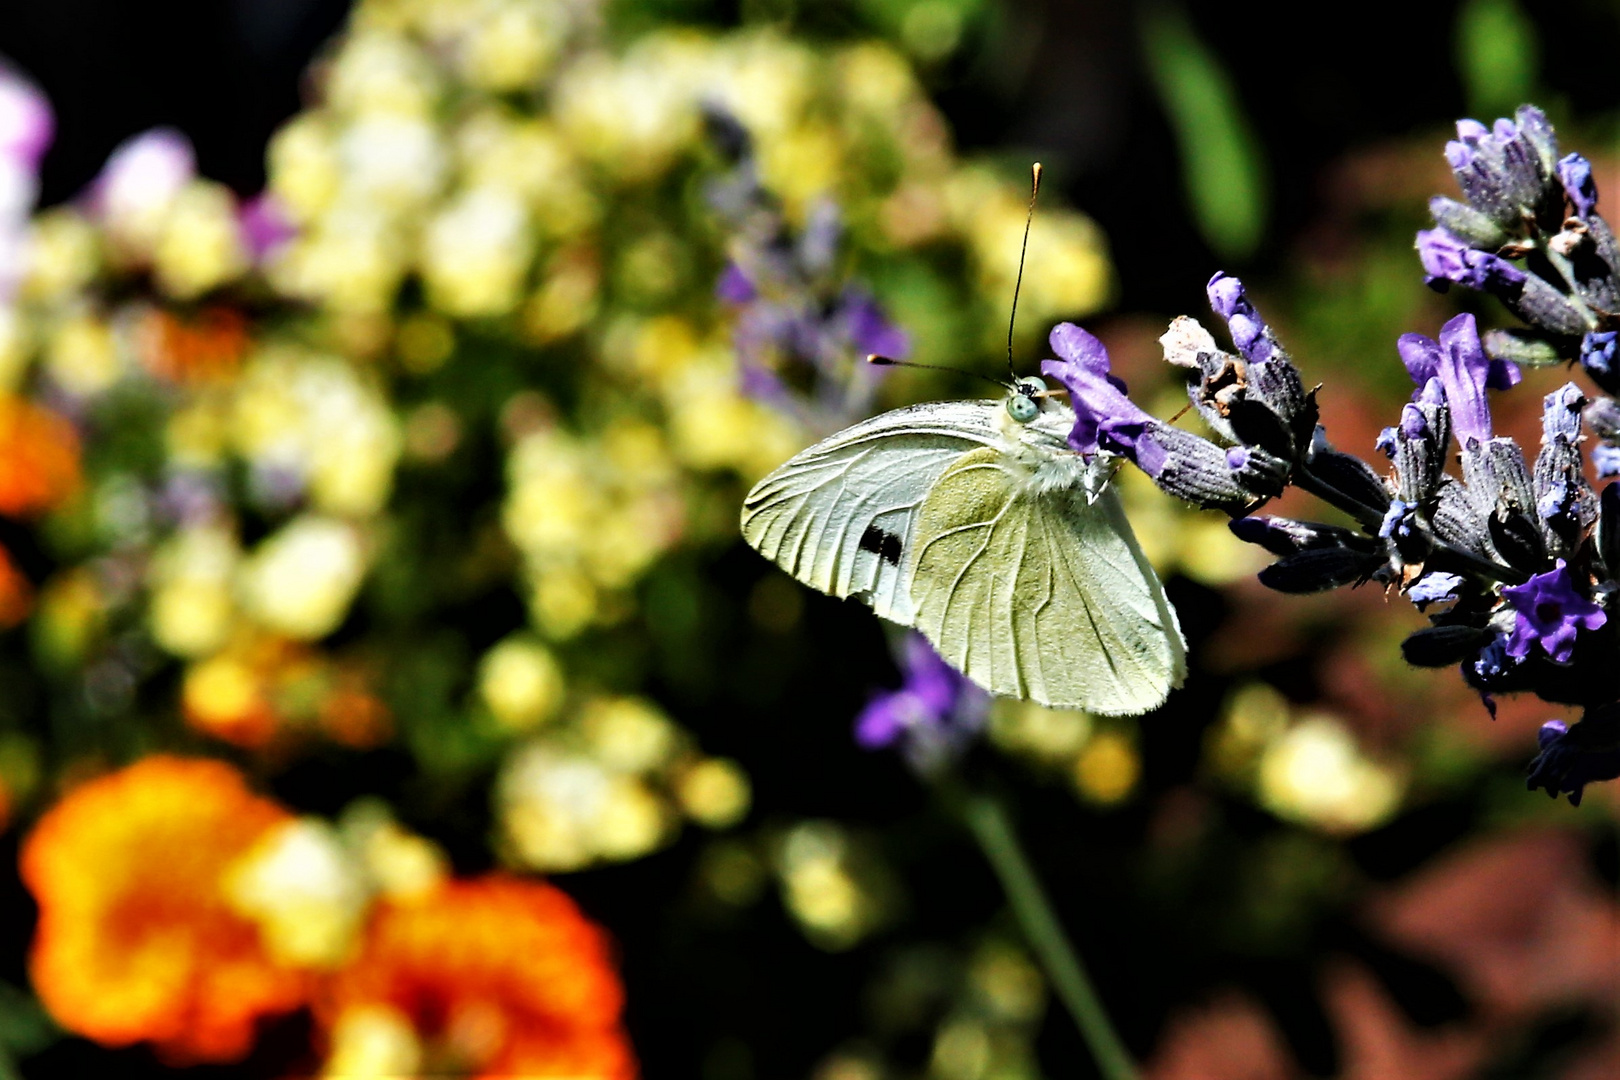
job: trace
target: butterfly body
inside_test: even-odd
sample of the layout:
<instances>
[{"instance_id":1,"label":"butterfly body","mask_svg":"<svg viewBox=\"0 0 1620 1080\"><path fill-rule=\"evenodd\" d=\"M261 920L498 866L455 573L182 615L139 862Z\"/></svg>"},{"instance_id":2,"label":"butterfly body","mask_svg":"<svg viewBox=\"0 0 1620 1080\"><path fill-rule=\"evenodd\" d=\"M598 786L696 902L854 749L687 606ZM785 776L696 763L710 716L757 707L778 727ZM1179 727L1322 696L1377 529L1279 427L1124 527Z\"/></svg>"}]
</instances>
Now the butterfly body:
<instances>
[{"instance_id":1,"label":"butterfly body","mask_svg":"<svg viewBox=\"0 0 1620 1080\"><path fill-rule=\"evenodd\" d=\"M1174 615L1107 482L1113 465L1102 455L1088 460L1066 444L1074 413L1046 394L1041 381L1025 379L1005 399L927 403L900 409L857 423L800 453L757 484L744 501L741 531L750 544L803 583L837 597L856 597L889 621L919 629L945 660L991 692L1108 714L1136 714L1157 706L1185 674L1184 644Z\"/></svg>"}]
</instances>

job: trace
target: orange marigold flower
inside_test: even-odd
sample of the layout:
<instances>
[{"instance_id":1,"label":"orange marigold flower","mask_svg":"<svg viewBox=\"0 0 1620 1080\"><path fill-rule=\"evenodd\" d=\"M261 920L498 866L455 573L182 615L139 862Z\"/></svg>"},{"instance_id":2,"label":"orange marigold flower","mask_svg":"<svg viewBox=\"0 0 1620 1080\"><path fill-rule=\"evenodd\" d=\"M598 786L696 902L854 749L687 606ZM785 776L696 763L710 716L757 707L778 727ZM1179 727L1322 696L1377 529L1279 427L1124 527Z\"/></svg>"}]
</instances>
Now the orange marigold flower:
<instances>
[{"instance_id":1,"label":"orange marigold flower","mask_svg":"<svg viewBox=\"0 0 1620 1080\"><path fill-rule=\"evenodd\" d=\"M295 1009L307 999L306 975L273 965L262 945L258 928L229 907L220 881L233 863L270 827L290 819L288 811L250 792L239 773L223 762L155 756L75 788L42 818L22 848L20 873L39 904L39 921L29 963L34 986L46 1008L66 1028L109 1046L151 1040L164 1057L177 1063L239 1060L252 1048L258 1018Z\"/></svg>"},{"instance_id":2,"label":"orange marigold flower","mask_svg":"<svg viewBox=\"0 0 1620 1080\"><path fill-rule=\"evenodd\" d=\"M0 546L0 629L6 629L17 625L27 617L33 608L34 591L31 584L15 565L6 549Z\"/></svg>"},{"instance_id":3,"label":"orange marigold flower","mask_svg":"<svg viewBox=\"0 0 1620 1080\"><path fill-rule=\"evenodd\" d=\"M23 516L51 509L76 493L80 485L80 458L78 437L72 426L58 414L15 395L0 393L0 515Z\"/></svg>"},{"instance_id":4,"label":"orange marigold flower","mask_svg":"<svg viewBox=\"0 0 1620 1080\"><path fill-rule=\"evenodd\" d=\"M605 931L586 919L568 895L543 882L493 875L474 880L451 882L416 898L380 901L357 959L339 974L319 1010L331 1045L329 1067L353 1076L357 1061L389 1061L385 1072L397 1072L401 1065L427 1075L554 1078L572 1080L633 1080L638 1070L620 1019L624 996ZM380 1056L370 1049L389 1030L394 1050Z\"/></svg>"}]
</instances>

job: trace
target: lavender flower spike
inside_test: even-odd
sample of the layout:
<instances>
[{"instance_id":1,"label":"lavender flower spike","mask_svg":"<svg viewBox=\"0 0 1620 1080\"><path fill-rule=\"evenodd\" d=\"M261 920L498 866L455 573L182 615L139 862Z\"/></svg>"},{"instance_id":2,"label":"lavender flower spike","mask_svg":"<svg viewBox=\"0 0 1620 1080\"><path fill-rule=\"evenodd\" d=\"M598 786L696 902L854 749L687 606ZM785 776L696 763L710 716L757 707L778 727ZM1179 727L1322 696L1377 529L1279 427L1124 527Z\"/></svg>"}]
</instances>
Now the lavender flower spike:
<instances>
[{"instance_id":1,"label":"lavender flower spike","mask_svg":"<svg viewBox=\"0 0 1620 1080\"><path fill-rule=\"evenodd\" d=\"M1537 642L1554 662L1565 663L1570 661L1579 629L1595 630L1607 623L1606 613L1595 603L1577 592L1564 560L1558 559L1554 570L1533 576L1523 585L1503 588L1502 595L1517 613L1516 622L1506 646L1507 655L1521 660L1527 657Z\"/></svg>"},{"instance_id":2,"label":"lavender flower spike","mask_svg":"<svg viewBox=\"0 0 1620 1080\"><path fill-rule=\"evenodd\" d=\"M1069 389L1076 420L1067 440L1071 448L1087 457L1101 451L1125 456L1170 495L1210 508L1219 508L1235 514L1252 507L1257 500L1279 494L1285 483L1287 465L1259 448L1235 447L1228 449L1156 419L1128 399L1123 382L1110 374L1107 351L1099 340L1074 324L1062 323L1053 329L1049 343L1061 359L1043 361L1042 373L1056 379Z\"/></svg>"}]
</instances>

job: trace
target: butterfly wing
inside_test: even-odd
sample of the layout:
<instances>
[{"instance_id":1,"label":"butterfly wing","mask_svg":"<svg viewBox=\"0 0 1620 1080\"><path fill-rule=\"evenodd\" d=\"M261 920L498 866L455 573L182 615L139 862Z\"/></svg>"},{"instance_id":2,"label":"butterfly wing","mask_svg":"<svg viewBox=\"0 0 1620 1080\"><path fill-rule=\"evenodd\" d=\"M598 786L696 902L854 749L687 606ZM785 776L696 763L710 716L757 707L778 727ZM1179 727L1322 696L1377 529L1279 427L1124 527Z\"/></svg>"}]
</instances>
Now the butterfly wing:
<instances>
[{"instance_id":1,"label":"butterfly wing","mask_svg":"<svg viewBox=\"0 0 1620 1080\"><path fill-rule=\"evenodd\" d=\"M879 616L908 627L914 620L906 573L920 505L943 472L965 453L1002 442L994 420L1001 403L990 401L952 401L921 404L888 412L849 427L793 457L758 483L744 500L740 527L747 542L804 584L837 597L854 596L869 604Z\"/></svg>"},{"instance_id":2,"label":"butterfly wing","mask_svg":"<svg viewBox=\"0 0 1620 1080\"><path fill-rule=\"evenodd\" d=\"M1046 488L1028 483L1028 471L1004 452L988 447L967 452L940 474L924 501L916 521L911 586L917 626L947 661L990 692L1108 715L1136 715L1160 705L1185 675L1185 646L1177 620L1154 571L1139 547L1112 488L1090 499L1081 486Z\"/></svg>"}]
</instances>

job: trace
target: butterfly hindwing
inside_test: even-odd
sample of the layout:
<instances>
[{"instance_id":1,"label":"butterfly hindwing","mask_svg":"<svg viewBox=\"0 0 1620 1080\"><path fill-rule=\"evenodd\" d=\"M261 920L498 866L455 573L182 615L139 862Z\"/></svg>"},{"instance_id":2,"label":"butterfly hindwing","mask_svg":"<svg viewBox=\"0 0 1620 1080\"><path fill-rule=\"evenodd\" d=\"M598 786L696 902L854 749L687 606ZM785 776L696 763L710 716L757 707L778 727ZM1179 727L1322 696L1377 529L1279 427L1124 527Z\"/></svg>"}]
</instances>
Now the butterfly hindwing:
<instances>
[{"instance_id":1,"label":"butterfly hindwing","mask_svg":"<svg viewBox=\"0 0 1620 1080\"><path fill-rule=\"evenodd\" d=\"M838 597L857 596L885 618L908 627L914 618L905 574L920 506L943 472L967 451L1003 442L994 422L1001 403L989 401L933 402L891 411L855 425L802 452L761 480L744 500L741 525L745 540L804 584Z\"/></svg>"},{"instance_id":2,"label":"butterfly hindwing","mask_svg":"<svg viewBox=\"0 0 1620 1080\"><path fill-rule=\"evenodd\" d=\"M1138 714L1158 706L1185 675L1185 648L1176 617L1124 517L1116 494L1110 488L1091 499L1081 487L1044 488L1030 483L1027 469L1002 451L989 446L964 453L939 475L917 515L910 579L917 626L945 659L990 692L1109 715Z\"/></svg>"}]
</instances>

